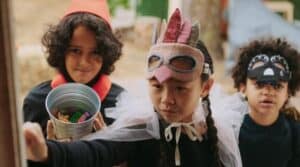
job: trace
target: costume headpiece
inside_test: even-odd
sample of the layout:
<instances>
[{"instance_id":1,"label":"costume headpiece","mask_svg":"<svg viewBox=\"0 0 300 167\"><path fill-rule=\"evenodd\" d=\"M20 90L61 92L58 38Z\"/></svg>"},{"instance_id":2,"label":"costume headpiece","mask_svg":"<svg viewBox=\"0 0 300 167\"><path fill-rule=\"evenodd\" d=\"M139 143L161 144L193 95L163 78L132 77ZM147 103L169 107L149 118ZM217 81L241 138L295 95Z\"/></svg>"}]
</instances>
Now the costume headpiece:
<instances>
[{"instance_id":1,"label":"costume headpiece","mask_svg":"<svg viewBox=\"0 0 300 167\"><path fill-rule=\"evenodd\" d=\"M76 13L84 12L92 14L101 18L105 21L106 21L109 26L111 26L111 22L109 10L106 0L72 0L70 5L66 12L65 11L64 17L65 17L71 14Z\"/></svg>"},{"instance_id":2,"label":"costume headpiece","mask_svg":"<svg viewBox=\"0 0 300 167\"><path fill-rule=\"evenodd\" d=\"M199 23L191 24L190 20L183 20L179 9L176 9L170 18L166 26L165 20L162 22L160 27L160 29L158 25L154 31L152 41L153 45L150 50L147 60L148 68L148 79L155 77L159 82L163 82L172 77L178 80L187 81L193 80L198 77L203 73L204 61L204 54L198 49L196 47L197 42L199 38Z\"/></svg>"},{"instance_id":3,"label":"costume headpiece","mask_svg":"<svg viewBox=\"0 0 300 167\"><path fill-rule=\"evenodd\" d=\"M287 82L290 80L291 76L291 72L290 72L288 64L284 57L283 57L279 55L275 55L269 56L265 54L259 54L252 58L248 66L248 70L247 77L251 79L255 79L257 83L262 84L266 84L277 85L279 81Z\"/></svg>"}]
</instances>

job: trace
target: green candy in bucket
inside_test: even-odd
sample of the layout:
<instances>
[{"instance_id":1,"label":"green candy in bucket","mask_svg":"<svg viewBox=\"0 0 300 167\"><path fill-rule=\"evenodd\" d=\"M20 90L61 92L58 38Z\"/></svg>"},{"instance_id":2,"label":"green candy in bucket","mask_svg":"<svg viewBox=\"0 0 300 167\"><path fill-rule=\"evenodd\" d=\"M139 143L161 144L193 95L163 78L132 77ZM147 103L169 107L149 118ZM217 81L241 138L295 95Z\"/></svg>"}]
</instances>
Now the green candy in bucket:
<instances>
[{"instance_id":1,"label":"green candy in bucket","mask_svg":"<svg viewBox=\"0 0 300 167\"><path fill-rule=\"evenodd\" d=\"M83 84L77 83L67 83L59 86L51 90L48 95L46 99L46 108L49 115L54 125L54 128L57 139L62 139L69 138L73 140L79 139L79 138L92 132L93 128L93 122L97 114L100 110L101 102L97 94L94 90L87 86Z\"/></svg>"}]
</instances>

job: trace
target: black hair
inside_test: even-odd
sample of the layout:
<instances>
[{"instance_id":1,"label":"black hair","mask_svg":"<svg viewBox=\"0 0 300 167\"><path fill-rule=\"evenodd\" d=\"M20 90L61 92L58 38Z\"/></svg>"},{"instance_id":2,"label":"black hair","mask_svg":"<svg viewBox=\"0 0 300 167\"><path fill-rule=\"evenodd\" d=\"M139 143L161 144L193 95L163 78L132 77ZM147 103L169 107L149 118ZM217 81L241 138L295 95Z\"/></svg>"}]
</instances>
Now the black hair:
<instances>
[{"instance_id":1,"label":"black hair","mask_svg":"<svg viewBox=\"0 0 300 167\"><path fill-rule=\"evenodd\" d=\"M203 102L204 109L207 110L208 114L206 118L207 128L208 128L207 133L207 138L211 145L211 150L213 153L214 160L212 164L212 167L222 167L224 166L221 161L219 155L219 149L217 145L218 144L217 129L215 126L214 121L212 117L212 113L210 105L209 95L205 96L207 97L204 97L202 102ZM204 63L206 63L209 65L210 73L213 74L214 70L213 62L212 58L209 53L207 48L204 43L200 40L198 40L196 47L198 49L204 54ZM201 76L202 81L206 81L209 79L210 75L205 73L202 73Z\"/></svg>"},{"instance_id":2,"label":"black hair","mask_svg":"<svg viewBox=\"0 0 300 167\"><path fill-rule=\"evenodd\" d=\"M241 48L239 53L237 62L232 71L232 77L234 81L234 87L239 89L242 84L246 84L247 74L247 70L249 63L253 57L259 54L265 54L270 56L275 55L279 55L286 59L291 72L292 76L289 82L288 81L288 86L289 94L293 96L300 88L300 53L290 45L287 41L279 38L275 39L267 39L255 40L251 42L247 45Z\"/></svg>"}]
</instances>

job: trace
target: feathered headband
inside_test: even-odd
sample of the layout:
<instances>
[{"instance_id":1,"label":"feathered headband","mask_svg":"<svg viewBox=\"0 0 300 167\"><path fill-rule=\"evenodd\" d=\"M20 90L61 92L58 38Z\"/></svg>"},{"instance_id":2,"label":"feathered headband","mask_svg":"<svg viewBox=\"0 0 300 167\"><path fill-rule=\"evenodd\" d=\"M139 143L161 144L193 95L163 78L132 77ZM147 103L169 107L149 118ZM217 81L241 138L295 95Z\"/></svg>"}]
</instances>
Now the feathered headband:
<instances>
[{"instance_id":1,"label":"feathered headband","mask_svg":"<svg viewBox=\"0 0 300 167\"><path fill-rule=\"evenodd\" d=\"M188 81L193 80L201 75L203 68L204 60L204 56L202 52L195 47L199 38L199 23L192 24L189 20L183 20L179 9L176 9L170 18L168 24L163 20L160 26L157 25L154 31L152 39L153 46L151 48L149 52L148 59L148 79L155 77L160 83L172 77L176 79L184 81Z\"/></svg>"}]
</instances>

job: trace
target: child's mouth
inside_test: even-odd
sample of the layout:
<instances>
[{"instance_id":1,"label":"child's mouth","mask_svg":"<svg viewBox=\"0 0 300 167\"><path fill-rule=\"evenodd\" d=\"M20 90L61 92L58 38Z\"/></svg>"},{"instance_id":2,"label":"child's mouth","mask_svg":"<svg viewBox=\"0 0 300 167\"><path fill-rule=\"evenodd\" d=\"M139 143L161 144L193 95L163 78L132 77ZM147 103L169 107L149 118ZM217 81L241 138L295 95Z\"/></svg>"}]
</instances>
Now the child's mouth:
<instances>
[{"instance_id":1,"label":"child's mouth","mask_svg":"<svg viewBox=\"0 0 300 167\"><path fill-rule=\"evenodd\" d=\"M169 113L176 113L174 111L170 110L162 110L162 112Z\"/></svg>"},{"instance_id":2,"label":"child's mouth","mask_svg":"<svg viewBox=\"0 0 300 167\"><path fill-rule=\"evenodd\" d=\"M83 73L88 73L89 71L90 70L77 69L78 72Z\"/></svg>"},{"instance_id":3,"label":"child's mouth","mask_svg":"<svg viewBox=\"0 0 300 167\"><path fill-rule=\"evenodd\" d=\"M274 102L271 100L264 100L260 101L260 104L264 107L270 107L274 105Z\"/></svg>"}]
</instances>

